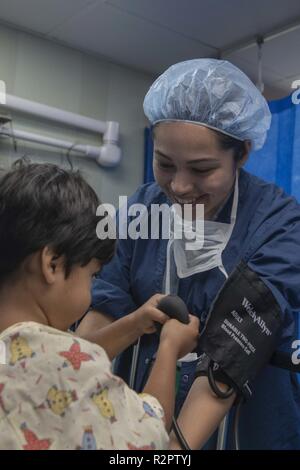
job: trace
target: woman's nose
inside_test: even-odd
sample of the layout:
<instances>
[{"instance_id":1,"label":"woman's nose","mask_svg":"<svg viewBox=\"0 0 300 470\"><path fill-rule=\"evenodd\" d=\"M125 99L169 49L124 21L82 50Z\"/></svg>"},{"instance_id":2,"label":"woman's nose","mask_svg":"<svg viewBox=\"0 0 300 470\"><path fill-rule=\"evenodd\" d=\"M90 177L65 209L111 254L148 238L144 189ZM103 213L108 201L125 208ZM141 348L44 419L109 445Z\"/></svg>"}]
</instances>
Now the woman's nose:
<instances>
[{"instance_id":1,"label":"woman's nose","mask_svg":"<svg viewBox=\"0 0 300 470\"><path fill-rule=\"evenodd\" d=\"M170 185L171 187L172 192L178 196L181 196L186 194L190 194L193 190L193 185L190 179L186 176L182 174L177 173L173 178Z\"/></svg>"}]
</instances>

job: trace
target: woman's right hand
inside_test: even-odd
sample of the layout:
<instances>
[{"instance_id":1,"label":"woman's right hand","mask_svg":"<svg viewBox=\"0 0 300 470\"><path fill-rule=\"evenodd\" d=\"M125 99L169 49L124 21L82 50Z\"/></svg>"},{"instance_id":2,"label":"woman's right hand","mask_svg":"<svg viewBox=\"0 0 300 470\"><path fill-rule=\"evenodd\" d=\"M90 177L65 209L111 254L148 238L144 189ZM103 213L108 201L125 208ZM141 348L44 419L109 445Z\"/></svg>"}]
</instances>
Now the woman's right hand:
<instances>
[{"instance_id":1,"label":"woman's right hand","mask_svg":"<svg viewBox=\"0 0 300 470\"><path fill-rule=\"evenodd\" d=\"M198 342L199 336L199 319L193 315L189 315L189 320L190 320L188 324L184 324L175 319L171 319L166 321L162 328L160 336L160 345L168 345L169 348L173 348L178 359L193 351L196 347Z\"/></svg>"}]
</instances>

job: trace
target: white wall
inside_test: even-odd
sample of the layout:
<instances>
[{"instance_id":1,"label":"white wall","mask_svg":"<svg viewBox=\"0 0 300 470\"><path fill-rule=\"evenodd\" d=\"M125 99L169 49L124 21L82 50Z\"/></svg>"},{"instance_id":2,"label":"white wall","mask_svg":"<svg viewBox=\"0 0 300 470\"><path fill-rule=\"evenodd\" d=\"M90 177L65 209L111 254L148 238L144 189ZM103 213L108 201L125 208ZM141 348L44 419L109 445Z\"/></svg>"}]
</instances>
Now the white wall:
<instances>
[{"instance_id":1,"label":"white wall","mask_svg":"<svg viewBox=\"0 0 300 470\"><path fill-rule=\"evenodd\" d=\"M103 202L117 203L119 195L130 195L142 181L143 176L144 128L147 124L142 107L143 98L152 80L151 76L82 53L38 37L1 26L0 31L0 79L5 81L8 93L31 100L43 103L104 121L113 120L120 122L121 142L123 157L121 164L116 169L102 169L94 162L81 157L72 158L75 167L79 167L89 182L97 192ZM46 161L58 163L67 166L65 152L19 141L16 154L10 138L0 138L0 166L7 167L17 158L26 153L33 161ZM26 116L13 115L13 124L18 128L40 132L51 136L84 143L99 145L101 141L100 137L58 126Z\"/></svg>"}]
</instances>

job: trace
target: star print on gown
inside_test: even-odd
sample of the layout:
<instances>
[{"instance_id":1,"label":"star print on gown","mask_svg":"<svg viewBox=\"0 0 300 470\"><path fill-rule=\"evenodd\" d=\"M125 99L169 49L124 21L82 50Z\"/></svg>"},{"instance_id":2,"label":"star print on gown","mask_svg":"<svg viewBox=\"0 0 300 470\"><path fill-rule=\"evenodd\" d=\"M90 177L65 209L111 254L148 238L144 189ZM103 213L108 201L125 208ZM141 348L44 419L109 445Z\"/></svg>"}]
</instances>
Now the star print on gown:
<instances>
[{"instance_id":1,"label":"star print on gown","mask_svg":"<svg viewBox=\"0 0 300 470\"><path fill-rule=\"evenodd\" d=\"M93 360L93 357L89 354L80 351L80 345L77 341L73 341L75 342L73 343L68 351L63 351L59 352L59 355L67 359L71 364L74 370L79 370L82 362Z\"/></svg>"},{"instance_id":2,"label":"star print on gown","mask_svg":"<svg viewBox=\"0 0 300 470\"><path fill-rule=\"evenodd\" d=\"M38 439L38 438L34 432L29 429L28 428L25 422L20 426L27 444L23 445L23 449L26 450L48 450L51 445L51 439Z\"/></svg>"}]
</instances>

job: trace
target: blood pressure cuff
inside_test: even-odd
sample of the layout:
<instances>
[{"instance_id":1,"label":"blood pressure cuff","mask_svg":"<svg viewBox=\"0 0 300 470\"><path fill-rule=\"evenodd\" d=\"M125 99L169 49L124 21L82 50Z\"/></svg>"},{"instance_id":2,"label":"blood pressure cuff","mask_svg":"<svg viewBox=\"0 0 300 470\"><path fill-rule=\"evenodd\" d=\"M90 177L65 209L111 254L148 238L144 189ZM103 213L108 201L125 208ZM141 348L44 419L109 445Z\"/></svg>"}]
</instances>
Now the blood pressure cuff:
<instances>
[{"instance_id":1,"label":"blood pressure cuff","mask_svg":"<svg viewBox=\"0 0 300 470\"><path fill-rule=\"evenodd\" d=\"M212 367L212 371L215 382L220 382L226 385L230 388L238 392L235 384L220 368L217 363L213 363L211 359L203 352L198 358L196 367L196 371L195 378L201 376L208 376L208 370L211 365Z\"/></svg>"},{"instance_id":2,"label":"blood pressure cuff","mask_svg":"<svg viewBox=\"0 0 300 470\"><path fill-rule=\"evenodd\" d=\"M211 307L206 324L199 339L199 350L207 356L214 370L218 371L215 379L232 386L237 393L242 393L245 397L249 396L249 384L255 377L261 368L266 365L275 349L279 331L282 324L282 316L280 308L270 289L266 286L257 274L253 271L242 261L236 268L226 281ZM198 365L196 375L203 375L203 368L208 362L201 360Z\"/></svg>"}]
</instances>

